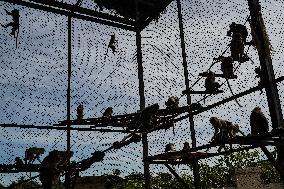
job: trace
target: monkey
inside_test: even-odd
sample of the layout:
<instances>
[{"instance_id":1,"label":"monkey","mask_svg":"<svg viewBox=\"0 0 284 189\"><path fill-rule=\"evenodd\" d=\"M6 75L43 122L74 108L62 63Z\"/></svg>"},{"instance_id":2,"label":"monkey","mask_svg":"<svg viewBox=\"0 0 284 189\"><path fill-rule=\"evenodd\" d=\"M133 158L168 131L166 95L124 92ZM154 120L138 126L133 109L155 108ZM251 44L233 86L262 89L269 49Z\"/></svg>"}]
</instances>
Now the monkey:
<instances>
[{"instance_id":1,"label":"monkey","mask_svg":"<svg viewBox=\"0 0 284 189\"><path fill-rule=\"evenodd\" d=\"M40 155L44 154L45 153L45 149L43 148L32 147L27 149L26 148L25 155L25 159L24 159L26 164L30 164L34 162L36 160L38 160L40 162L42 161L39 159Z\"/></svg>"},{"instance_id":2,"label":"monkey","mask_svg":"<svg viewBox=\"0 0 284 189\"><path fill-rule=\"evenodd\" d=\"M212 143L217 142L223 142L236 137L236 133L240 132L244 135L239 129L239 125L238 124L234 124L231 122L225 120L219 119L216 117L211 117L210 120L210 122L215 130L214 135L211 140ZM220 152L223 147L226 151L225 144L223 144L218 148L218 152ZM230 148L232 151L232 144L230 144ZM209 149L208 147L207 152Z\"/></svg>"},{"instance_id":3,"label":"monkey","mask_svg":"<svg viewBox=\"0 0 284 189\"><path fill-rule=\"evenodd\" d=\"M221 62L221 70L223 73L224 78L225 78L230 91L232 94L233 96L234 94L234 93L231 86L229 82L229 79L233 77L234 75L233 61L232 57L226 57L220 56L219 58L215 58L215 60L220 60ZM242 107L236 98L235 101L240 107Z\"/></svg>"},{"instance_id":4,"label":"monkey","mask_svg":"<svg viewBox=\"0 0 284 189\"><path fill-rule=\"evenodd\" d=\"M236 24L235 22L232 22L231 26L230 24L230 30L227 31L227 36L231 36L235 34L236 33L242 34L241 35L244 42L245 43L246 43L247 35L248 37L248 32L246 26L245 26L241 24Z\"/></svg>"},{"instance_id":5,"label":"monkey","mask_svg":"<svg viewBox=\"0 0 284 189\"><path fill-rule=\"evenodd\" d=\"M205 86L206 92L210 93L214 93L220 88L220 84L217 82L215 82L215 77L214 72L210 71L209 72L205 80Z\"/></svg>"},{"instance_id":6,"label":"monkey","mask_svg":"<svg viewBox=\"0 0 284 189\"><path fill-rule=\"evenodd\" d=\"M115 34L113 34L112 36L111 34L111 38L110 41L108 45L108 47L112 50L113 54L116 52L115 49L116 51L115 47L116 49L115 45L116 41L115 38Z\"/></svg>"},{"instance_id":7,"label":"monkey","mask_svg":"<svg viewBox=\"0 0 284 189\"><path fill-rule=\"evenodd\" d=\"M242 59L244 55L244 40L241 34L239 33L234 33L232 37L231 44L230 42L231 57L232 57L234 61L238 61L240 62L244 61Z\"/></svg>"},{"instance_id":8,"label":"monkey","mask_svg":"<svg viewBox=\"0 0 284 189\"><path fill-rule=\"evenodd\" d=\"M82 120L84 115L84 107L81 103L77 108L77 118L78 120Z\"/></svg>"},{"instance_id":9,"label":"monkey","mask_svg":"<svg viewBox=\"0 0 284 189\"><path fill-rule=\"evenodd\" d=\"M108 119L112 117L113 112L113 108L111 107L109 107L104 111L103 116L103 117Z\"/></svg>"},{"instance_id":10,"label":"monkey","mask_svg":"<svg viewBox=\"0 0 284 189\"><path fill-rule=\"evenodd\" d=\"M193 111L197 111L203 108L203 106L199 103L192 103L190 106L190 110Z\"/></svg>"},{"instance_id":11,"label":"monkey","mask_svg":"<svg viewBox=\"0 0 284 189\"><path fill-rule=\"evenodd\" d=\"M40 180L42 184L43 189L51 189L53 185L54 184L59 181L58 180L61 172L64 172L62 171L66 170L67 164L73 154L73 152L63 151L54 150L50 152L49 152L48 156L45 157L41 163L39 170L40 176Z\"/></svg>"},{"instance_id":12,"label":"monkey","mask_svg":"<svg viewBox=\"0 0 284 189\"><path fill-rule=\"evenodd\" d=\"M57 150L52 150L54 151L49 152L48 156L45 157L42 162L39 169L40 179L43 189L51 189L53 184L54 183L58 180L60 173L58 166L60 162L61 159L59 154Z\"/></svg>"},{"instance_id":13,"label":"monkey","mask_svg":"<svg viewBox=\"0 0 284 189\"><path fill-rule=\"evenodd\" d=\"M189 142L184 142L184 144L182 145L184 145L182 150L184 151L185 150L189 150L190 149L190 145Z\"/></svg>"},{"instance_id":14,"label":"monkey","mask_svg":"<svg viewBox=\"0 0 284 189\"><path fill-rule=\"evenodd\" d=\"M190 147L189 142L184 142L182 151L186 151L185 152L190 149ZM184 153L181 158L184 162L185 161L189 160L187 153Z\"/></svg>"},{"instance_id":15,"label":"monkey","mask_svg":"<svg viewBox=\"0 0 284 189\"><path fill-rule=\"evenodd\" d=\"M143 129L147 129L152 128L156 120L156 115L159 109L159 105L157 103L152 105L151 105L147 107L143 110L142 109L141 116L141 120Z\"/></svg>"},{"instance_id":16,"label":"monkey","mask_svg":"<svg viewBox=\"0 0 284 189\"><path fill-rule=\"evenodd\" d=\"M262 71L260 67L259 67L255 68L255 70L256 76L254 77L259 78L258 86L264 86L263 75ZM263 92L262 88L260 91L261 91L260 94L264 93Z\"/></svg>"},{"instance_id":17,"label":"monkey","mask_svg":"<svg viewBox=\"0 0 284 189\"><path fill-rule=\"evenodd\" d=\"M221 60L221 71L222 71L225 78L228 79L228 78L232 78L234 74L233 61L232 57L228 56L230 57L222 57Z\"/></svg>"},{"instance_id":18,"label":"monkey","mask_svg":"<svg viewBox=\"0 0 284 189\"><path fill-rule=\"evenodd\" d=\"M260 67L256 67L258 68L255 68L256 78L259 78L260 79L258 85L261 86L264 84L262 77L264 77L261 75L263 75L262 71Z\"/></svg>"},{"instance_id":19,"label":"monkey","mask_svg":"<svg viewBox=\"0 0 284 189\"><path fill-rule=\"evenodd\" d=\"M209 120L212 125L214 129L214 135L211 140L213 142L217 142L226 140L234 138L239 131L239 126L238 124L234 124L231 122L217 118L218 117L211 117L210 120Z\"/></svg>"},{"instance_id":20,"label":"monkey","mask_svg":"<svg viewBox=\"0 0 284 189\"><path fill-rule=\"evenodd\" d=\"M25 165L24 164L21 158L20 157L16 157L15 160L15 165L20 167L21 166Z\"/></svg>"},{"instance_id":21,"label":"monkey","mask_svg":"<svg viewBox=\"0 0 284 189\"><path fill-rule=\"evenodd\" d=\"M180 107L178 106L179 104L179 98L175 96L171 96L171 98L170 96L166 102L165 101L166 109L171 109Z\"/></svg>"},{"instance_id":22,"label":"monkey","mask_svg":"<svg viewBox=\"0 0 284 189\"><path fill-rule=\"evenodd\" d=\"M173 143L170 143L166 145L165 150L166 154L168 152L175 152L176 151L175 146Z\"/></svg>"},{"instance_id":23,"label":"monkey","mask_svg":"<svg viewBox=\"0 0 284 189\"><path fill-rule=\"evenodd\" d=\"M252 111L250 117L251 134L252 136L263 135L267 133L268 133L269 129L268 121L266 117L263 112L262 112L260 107L255 107Z\"/></svg>"},{"instance_id":24,"label":"monkey","mask_svg":"<svg viewBox=\"0 0 284 189\"><path fill-rule=\"evenodd\" d=\"M12 29L10 35L14 36L15 38L16 36L16 31L19 31L19 19L20 17L19 10L15 9L10 12L5 9L5 11L7 14L12 16L13 21L5 25L1 25L5 28L10 27L11 25Z\"/></svg>"}]
</instances>

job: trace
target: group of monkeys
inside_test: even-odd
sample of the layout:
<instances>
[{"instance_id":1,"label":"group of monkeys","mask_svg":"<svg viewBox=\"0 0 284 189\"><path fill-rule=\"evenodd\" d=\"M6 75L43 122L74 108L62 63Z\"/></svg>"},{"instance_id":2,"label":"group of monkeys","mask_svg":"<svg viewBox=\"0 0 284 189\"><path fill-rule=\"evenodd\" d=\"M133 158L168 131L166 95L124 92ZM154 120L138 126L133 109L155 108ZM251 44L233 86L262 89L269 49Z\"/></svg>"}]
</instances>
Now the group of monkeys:
<instances>
[{"instance_id":1,"label":"group of monkeys","mask_svg":"<svg viewBox=\"0 0 284 189\"><path fill-rule=\"evenodd\" d=\"M27 149L26 148L25 154L24 163L20 157L16 157L15 160L15 165L19 167L26 165L32 164L37 159L40 163L39 174L40 172L40 180L44 189L51 189L53 184L59 180L60 174L66 171L67 166L67 162L69 161L73 154L72 152L68 153L67 151L62 151L54 150L50 152L49 153L41 162L40 157L40 156L44 154L45 152L45 148L32 147Z\"/></svg>"},{"instance_id":2,"label":"group of monkeys","mask_svg":"<svg viewBox=\"0 0 284 189\"><path fill-rule=\"evenodd\" d=\"M227 57L221 56L212 60L216 61L221 62L221 70L223 74L223 77L228 80L228 79L233 78L234 74L234 67L233 65L234 61L239 61L237 62L243 63L249 60L249 58L244 52L245 45L254 45L254 41L248 42L246 41L248 34L248 30L247 32L246 26L233 22L230 26L230 30L227 32L227 36L231 36L232 38L230 45L229 43L231 54L232 55ZM209 71L205 80L205 88L206 92L210 94L218 92L218 91L221 86L219 83L215 81L215 76L214 72L210 71Z\"/></svg>"},{"instance_id":3,"label":"group of monkeys","mask_svg":"<svg viewBox=\"0 0 284 189\"><path fill-rule=\"evenodd\" d=\"M240 128L238 124L233 124L232 122L215 117L211 117L210 120L209 120L214 129L214 134L210 141L213 143L225 143L227 140L235 138L237 133L239 132L243 135L245 134L244 133L240 131ZM268 121L266 117L262 111L260 107L255 107L252 111L250 117L250 122L251 132L250 136L262 136L268 133L269 131L269 126ZM173 143L168 143L165 148L165 152L172 152L176 151L175 146ZM190 149L190 146L188 142L185 142L182 150L186 150Z\"/></svg>"},{"instance_id":4,"label":"group of monkeys","mask_svg":"<svg viewBox=\"0 0 284 189\"><path fill-rule=\"evenodd\" d=\"M84 119L84 107L81 103L77 108L76 110L77 112L77 120L81 120ZM113 108L112 107L108 107L103 113L103 117L102 115L103 118L107 118L107 119L111 117L112 117L113 112Z\"/></svg>"},{"instance_id":5,"label":"group of monkeys","mask_svg":"<svg viewBox=\"0 0 284 189\"><path fill-rule=\"evenodd\" d=\"M215 132L211 140L213 142L222 142L235 137L238 132L240 132L244 135L240 130L239 128L240 128L238 124L233 124L232 122L225 120L220 119L216 117L211 117L209 121L213 127ZM252 111L250 117L251 136L261 136L267 134L269 131L269 126L268 121L266 117L262 111L260 107L255 107Z\"/></svg>"}]
</instances>

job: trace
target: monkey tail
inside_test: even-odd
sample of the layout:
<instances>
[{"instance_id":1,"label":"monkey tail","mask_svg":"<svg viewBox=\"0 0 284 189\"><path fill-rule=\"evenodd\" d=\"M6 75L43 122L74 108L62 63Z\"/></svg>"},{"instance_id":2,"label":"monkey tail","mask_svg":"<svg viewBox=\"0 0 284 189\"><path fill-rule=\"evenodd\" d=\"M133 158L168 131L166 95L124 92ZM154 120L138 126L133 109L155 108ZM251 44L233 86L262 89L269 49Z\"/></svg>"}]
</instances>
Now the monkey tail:
<instances>
[{"instance_id":1,"label":"monkey tail","mask_svg":"<svg viewBox=\"0 0 284 189\"><path fill-rule=\"evenodd\" d=\"M235 95L233 91L229 82L228 78L226 78L226 81L228 85L230 91L232 95ZM235 101L239 106L240 107L242 107L236 98Z\"/></svg>"},{"instance_id":2,"label":"monkey tail","mask_svg":"<svg viewBox=\"0 0 284 189\"><path fill-rule=\"evenodd\" d=\"M20 28L19 30L20 26L17 30L17 33L16 31L14 38L15 36L16 44L16 49L18 46L18 40L19 32Z\"/></svg>"}]
</instances>

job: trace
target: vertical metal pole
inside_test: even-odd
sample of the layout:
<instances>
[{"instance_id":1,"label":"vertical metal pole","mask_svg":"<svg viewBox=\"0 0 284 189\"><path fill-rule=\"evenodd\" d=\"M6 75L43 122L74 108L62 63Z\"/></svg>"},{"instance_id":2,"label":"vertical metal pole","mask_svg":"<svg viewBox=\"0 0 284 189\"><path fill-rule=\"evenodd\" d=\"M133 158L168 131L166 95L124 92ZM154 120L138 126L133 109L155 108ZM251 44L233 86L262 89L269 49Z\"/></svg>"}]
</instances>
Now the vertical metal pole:
<instances>
[{"instance_id":1,"label":"vertical metal pole","mask_svg":"<svg viewBox=\"0 0 284 189\"><path fill-rule=\"evenodd\" d=\"M189 78L186 56L185 43L183 27L183 23L181 5L181 1L179 0L177 0L178 16L179 22L179 26L181 43L182 55L184 71L185 82L186 90L189 91ZM200 189L200 180L199 167L198 160L194 160L192 166L193 164L194 183L196 189ZM194 121L192 116L190 117L189 118L190 126L192 145L192 147L196 147L196 141L194 125ZM187 104L190 105L191 103L191 98L190 94L187 94Z\"/></svg>"},{"instance_id":2,"label":"vertical metal pole","mask_svg":"<svg viewBox=\"0 0 284 189\"><path fill-rule=\"evenodd\" d=\"M142 50L141 41L141 35L139 31L137 31L136 34L136 39L137 53L138 71L139 87L140 105L140 110L143 110L145 107L144 85L143 72ZM146 160L148 156L148 144L147 135L146 133L142 135L143 152L144 168L144 173L145 185L145 189L150 189L150 177L149 164L147 160Z\"/></svg>"},{"instance_id":3,"label":"vertical metal pole","mask_svg":"<svg viewBox=\"0 0 284 189\"><path fill-rule=\"evenodd\" d=\"M138 69L139 88L140 104L140 110L143 110L145 107L145 102L144 87L143 68L142 49L141 38L141 34L139 30L137 28L136 35L137 57ZM148 161L147 162L148 156L148 146L147 133L143 133L145 134L142 134L143 155L144 169L144 173L145 189L150 189L150 165ZM139 10L139 6L138 1L135 1L136 17L136 27L139 28L139 17L140 13Z\"/></svg>"},{"instance_id":4,"label":"vertical metal pole","mask_svg":"<svg viewBox=\"0 0 284 189\"><path fill-rule=\"evenodd\" d=\"M70 129L71 126L70 122L71 118L71 85L72 61L72 18L69 14L68 19L68 75L67 94L67 152L70 152L71 144L71 139L70 141L71 136ZM70 171L68 170L66 175L65 177L66 183L65 181L66 187L68 189L70 188Z\"/></svg>"},{"instance_id":5,"label":"vertical metal pole","mask_svg":"<svg viewBox=\"0 0 284 189\"><path fill-rule=\"evenodd\" d=\"M262 79L264 83L266 92L267 98L271 119L273 129L277 130L279 128L283 128L283 117L278 93L277 86L275 82L275 77L272 62L270 48L270 43L267 35L265 26L264 21L262 17L261 11L261 7L259 1L260 0L248 0L248 4L251 18L250 25L251 23L252 36L257 48L262 72ZM277 146L278 160L277 158L276 165L280 173L282 181L284 182L284 145L280 145L282 146Z\"/></svg>"}]
</instances>

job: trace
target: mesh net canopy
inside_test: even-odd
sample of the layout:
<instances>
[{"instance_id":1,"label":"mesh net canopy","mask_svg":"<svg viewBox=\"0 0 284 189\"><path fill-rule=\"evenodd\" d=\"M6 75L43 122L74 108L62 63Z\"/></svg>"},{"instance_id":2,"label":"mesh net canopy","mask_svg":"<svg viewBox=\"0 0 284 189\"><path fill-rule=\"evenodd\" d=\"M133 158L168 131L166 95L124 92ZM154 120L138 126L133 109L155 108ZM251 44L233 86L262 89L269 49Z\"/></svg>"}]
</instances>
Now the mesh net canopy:
<instances>
[{"instance_id":1,"label":"mesh net canopy","mask_svg":"<svg viewBox=\"0 0 284 189\"><path fill-rule=\"evenodd\" d=\"M2 114L0 116L0 170L1 184L7 186L23 177L27 179L37 175L37 172L23 171L18 173L2 168L8 165L15 166L15 158L19 157L24 161L26 149L33 147L44 148L45 152L32 163L39 164L54 149L63 151L67 149L67 141L70 140L70 150L74 153L70 161L78 162L92 156L93 152L106 150L112 146L114 142L120 141L131 132L138 132L141 126L141 76L138 58L137 33L141 34L141 45L145 107L158 103L161 110L165 111L168 98L175 95L179 100L179 107L183 107L182 111L175 113L166 113L174 117L174 125L148 133L149 156L164 154L166 145L170 143L174 144L176 152L182 150L186 141L192 146L192 128L194 123L196 146L202 146L211 143L215 132L209 120L212 116L240 125L240 131L247 137L251 132L250 119L251 111L256 107L260 107L267 119L270 132L272 128L266 90L262 89L228 102L195 114L191 121L188 111L189 100L205 108L223 100L259 85L259 80L254 70L260 66L258 51L254 45L245 45L244 54L248 57L246 62L234 61L234 74L237 78L227 80L223 77L215 77L223 93L213 94L205 94L205 78L201 74L210 70L217 74L222 75L221 62L215 58L231 56L230 46L233 36L226 36L233 22L244 25L248 32L247 42L253 41L250 23L250 13L246 0L232 1L201 0L197 1L181 0L181 7L184 41L181 37L177 1L142 1L141 22L148 25L139 32L124 30L123 27L137 18L133 3L126 7L118 1L83 0L79 6L85 14L79 14L75 6L71 23L71 41L68 40L68 16L70 12L56 9L56 6L75 5L76 1L41 2L37 0L27 0L30 4L7 0L0 2L0 24L6 26L14 20L7 12L17 9L20 15L19 26L16 36L10 35L13 26L0 27L0 87L0 106ZM90 168L80 172L80 176L96 176L113 174L113 170L120 170L122 178L135 173L143 173L143 142L136 142L118 149L107 150L103 161L92 164ZM282 28L284 21L282 14L284 2L260 0L261 10L269 39L275 79L284 75L282 55L284 50ZM199 159L201 182L210 176L205 170L206 166L213 167L225 162L236 162L232 157L222 155ZM174 165L174 170L180 175L186 175L193 179L194 175L192 165L186 164ZM255 159L250 159L251 162L266 162L267 158L261 147L249 151ZM170 171L162 164L150 164L150 172L152 176ZM283 84L278 81L277 86L281 106L283 109ZM83 105L83 121L77 121L77 107ZM250 163L240 161L230 166L245 169ZM66 130L67 117L73 122L70 138ZM219 146L208 149L201 149L202 153L217 153ZM114 22L126 21L119 28L105 20L110 18ZM112 116L116 120L115 125L106 113L108 107L112 107ZM187 81L188 77L189 92L199 92L199 94L191 94L189 99L185 93ZM103 20L90 18L93 10ZM267 149L274 155L275 147L271 144ZM131 122L133 128L128 130L123 124ZM232 149L240 149L241 145L233 144ZM182 42L185 46L184 56L181 47ZM68 93L68 79L70 79L70 93ZM68 62L71 76L68 77ZM186 63L188 74L184 70ZM226 183L231 186L238 184ZM70 103L67 99L70 94ZM61 176L62 183L65 178ZM41 183L37 177L36 182Z\"/></svg>"}]
</instances>

